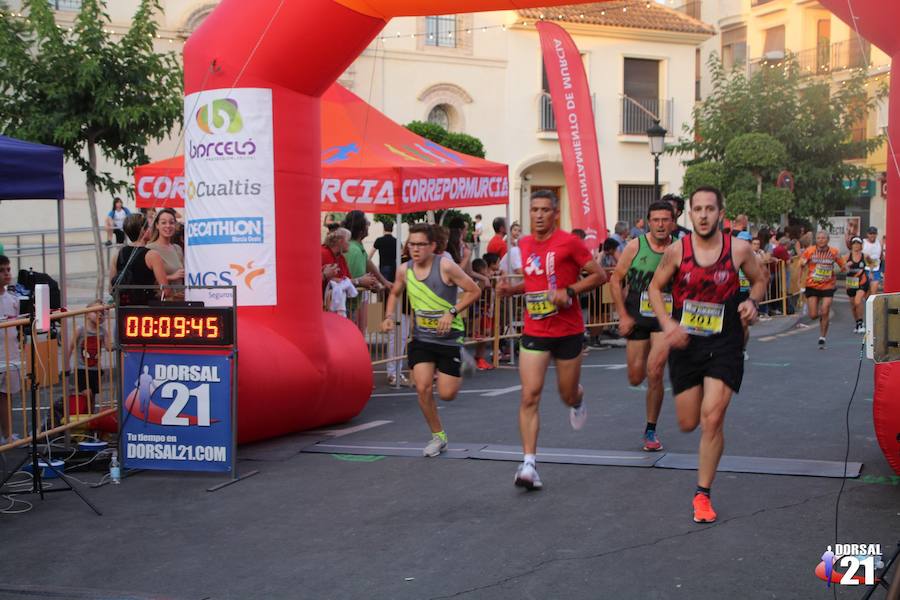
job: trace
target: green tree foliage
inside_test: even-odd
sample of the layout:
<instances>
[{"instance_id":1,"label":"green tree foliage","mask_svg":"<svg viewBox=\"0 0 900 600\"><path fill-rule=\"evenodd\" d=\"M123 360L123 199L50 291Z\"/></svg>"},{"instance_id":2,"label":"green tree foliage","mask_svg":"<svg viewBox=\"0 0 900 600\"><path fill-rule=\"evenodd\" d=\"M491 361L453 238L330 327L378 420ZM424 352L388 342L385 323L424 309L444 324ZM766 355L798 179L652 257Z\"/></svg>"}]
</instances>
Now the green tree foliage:
<instances>
[{"instance_id":1,"label":"green tree foliage","mask_svg":"<svg viewBox=\"0 0 900 600\"><path fill-rule=\"evenodd\" d=\"M720 176L727 201L727 212L732 216L742 212L761 220L765 214L770 220L776 207L788 205L784 212L799 220L823 220L848 203L853 195L842 186L844 179L855 180L870 174L865 167L849 162L877 149L884 141L881 136L861 141L852 142L852 129L886 92L883 88L870 97L866 88L866 73L856 70L842 83L824 79L801 76L795 59L791 57L780 63L770 65L762 64L748 77L742 70L726 72L714 53L708 63L713 85L712 93L695 107L692 122L684 127L685 136L670 151L691 157L684 162L688 167L684 188L686 193L696 181L711 181ZM795 180L794 194L770 191L781 169L792 172Z\"/></svg>"},{"instance_id":2,"label":"green tree foliage","mask_svg":"<svg viewBox=\"0 0 900 600\"><path fill-rule=\"evenodd\" d=\"M481 158L485 158L485 150L481 140L469 134L449 132L439 125L434 123L418 121L413 121L406 125L406 128L420 136L430 140L447 148L464 154Z\"/></svg>"},{"instance_id":3,"label":"green tree foliage","mask_svg":"<svg viewBox=\"0 0 900 600\"><path fill-rule=\"evenodd\" d=\"M407 129L418 135L459 153L481 158L485 157L484 145L479 138L466 134L449 132L441 126L434 123L418 121L413 121L406 125ZM468 226L471 222L471 218L466 214L454 209L434 211L432 217L435 222L447 224L453 216L462 216L466 221ZM422 211L407 214L403 216L403 222L408 223L424 222L428 217L428 212ZM395 215L380 215L375 215L375 220L380 222L395 221Z\"/></svg>"},{"instance_id":4,"label":"green tree foliage","mask_svg":"<svg viewBox=\"0 0 900 600\"><path fill-rule=\"evenodd\" d=\"M77 164L85 174L98 263L98 296L102 293L105 277L96 198L97 191L119 192L128 189L129 183L98 169L98 152L114 163L130 168L150 161L144 149L150 142L163 140L182 119L182 73L178 57L173 52L157 53L154 48L161 8L158 0L140 0L129 30L115 41L108 31L111 23L104 0L85 0L70 30L58 26L47 0L23 0L20 14L11 13L0 1L0 131L14 137L63 147L67 158Z\"/></svg>"},{"instance_id":5,"label":"green tree foliage","mask_svg":"<svg viewBox=\"0 0 900 600\"><path fill-rule=\"evenodd\" d=\"M725 175L725 171L723 163L713 162L702 162L688 166L683 177L682 188L683 195L688 196L696 189L703 186L711 186L720 189L724 189Z\"/></svg>"}]
</instances>

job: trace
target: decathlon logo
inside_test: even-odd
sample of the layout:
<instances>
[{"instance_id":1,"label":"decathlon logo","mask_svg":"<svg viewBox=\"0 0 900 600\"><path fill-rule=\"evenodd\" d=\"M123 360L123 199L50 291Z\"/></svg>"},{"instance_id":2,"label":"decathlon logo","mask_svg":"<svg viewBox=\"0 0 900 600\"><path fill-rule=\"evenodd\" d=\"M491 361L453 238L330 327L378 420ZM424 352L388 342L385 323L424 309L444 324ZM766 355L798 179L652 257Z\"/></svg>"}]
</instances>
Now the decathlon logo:
<instances>
[{"instance_id":1,"label":"decathlon logo","mask_svg":"<svg viewBox=\"0 0 900 600\"><path fill-rule=\"evenodd\" d=\"M238 217L234 218L191 219L187 224L187 237L189 245L219 245L242 244L260 244L264 243L263 217Z\"/></svg>"},{"instance_id":2,"label":"decathlon logo","mask_svg":"<svg viewBox=\"0 0 900 600\"><path fill-rule=\"evenodd\" d=\"M200 129L208 134L239 133L243 128L243 123L237 101L229 98L215 100L201 107L196 114L196 120Z\"/></svg>"},{"instance_id":3,"label":"decathlon logo","mask_svg":"<svg viewBox=\"0 0 900 600\"><path fill-rule=\"evenodd\" d=\"M192 273L188 273L188 284L191 286L236 286L241 287L241 284L252 292L254 280L266 274L266 269L254 266L254 261L250 261L245 265L229 264L229 269L218 271L211 271Z\"/></svg>"}]
</instances>

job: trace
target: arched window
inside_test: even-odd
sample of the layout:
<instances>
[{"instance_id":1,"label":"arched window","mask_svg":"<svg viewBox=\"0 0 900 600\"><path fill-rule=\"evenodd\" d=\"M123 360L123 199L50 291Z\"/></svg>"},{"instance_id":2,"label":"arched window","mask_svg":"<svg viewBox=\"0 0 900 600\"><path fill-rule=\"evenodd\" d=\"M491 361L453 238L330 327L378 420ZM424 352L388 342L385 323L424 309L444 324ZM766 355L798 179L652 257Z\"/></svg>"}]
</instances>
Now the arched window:
<instances>
[{"instance_id":1,"label":"arched window","mask_svg":"<svg viewBox=\"0 0 900 600\"><path fill-rule=\"evenodd\" d=\"M451 127L450 111L448 105L438 105L432 108L427 118L428 122L439 125L449 131Z\"/></svg>"}]
</instances>

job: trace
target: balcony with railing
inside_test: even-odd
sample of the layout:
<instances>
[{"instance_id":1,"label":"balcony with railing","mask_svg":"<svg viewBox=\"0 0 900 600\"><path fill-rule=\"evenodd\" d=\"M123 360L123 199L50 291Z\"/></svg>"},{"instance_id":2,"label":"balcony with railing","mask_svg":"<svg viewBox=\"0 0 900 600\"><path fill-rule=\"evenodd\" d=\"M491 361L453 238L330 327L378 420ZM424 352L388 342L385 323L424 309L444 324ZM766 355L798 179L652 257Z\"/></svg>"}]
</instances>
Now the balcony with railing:
<instances>
[{"instance_id":1,"label":"balcony with railing","mask_svg":"<svg viewBox=\"0 0 900 600\"><path fill-rule=\"evenodd\" d=\"M539 132L556 132L556 123L550 94L547 92L543 92L540 97L539 102Z\"/></svg>"},{"instance_id":2,"label":"balcony with railing","mask_svg":"<svg viewBox=\"0 0 900 600\"><path fill-rule=\"evenodd\" d=\"M869 42L855 38L847 40L828 44L822 44L816 47L800 51L793 55L797 61L798 67L802 75L821 75L869 66L871 52L871 46ZM750 72L753 73L762 68L778 66L783 60L764 57L750 61Z\"/></svg>"},{"instance_id":3,"label":"balcony with railing","mask_svg":"<svg viewBox=\"0 0 900 600\"><path fill-rule=\"evenodd\" d=\"M552 101L550 93L545 91L540 94L539 101L539 122L538 133L555 133L557 129L556 124ZM591 97L592 108L596 110L596 96L592 92Z\"/></svg>"},{"instance_id":4,"label":"balcony with railing","mask_svg":"<svg viewBox=\"0 0 900 600\"><path fill-rule=\"evenodd\" d=\"M645 136L648 129L653 125L655 120L652 115L658 117L661 126L669 132L673 132L673 117L674 103L673 99L645 98L621 98L620 103L620 122L619 135L640 135Z\"/></svg>"}]
</instances>

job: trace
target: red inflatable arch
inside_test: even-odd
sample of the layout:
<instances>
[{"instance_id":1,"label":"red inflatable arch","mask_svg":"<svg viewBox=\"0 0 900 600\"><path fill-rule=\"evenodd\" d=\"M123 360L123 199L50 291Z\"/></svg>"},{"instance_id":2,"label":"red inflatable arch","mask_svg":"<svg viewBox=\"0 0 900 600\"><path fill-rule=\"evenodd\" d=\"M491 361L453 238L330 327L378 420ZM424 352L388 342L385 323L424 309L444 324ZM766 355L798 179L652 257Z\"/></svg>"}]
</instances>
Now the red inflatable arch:
<instances>
[{"instance_id":1,"label":"red inflatable arch","mask_svg":"<svg viewBox=\"0 0 900 600\"><path fill-rule=\"evenodd\" d=\"M318 220L320 168L319 98L392 17L508 9L567 4L569 0L312 0L224 0L185 45L185 93L228 88L270 88L273 112L277 283L279 300L276 306L240 308L240 441L250 441L346 420L358 414L371 394L372 378L367 348L359 332L346 320L321 312L319 289ZM862 35L896 59L900 52L900 3L877 0L822 0L823 4L853 26L851 7ZM874 420L879 442L895 472L900 471L900 363L876 365ZM900 66L893 60L889 133L900 144ZM900 280L900 242L890 240L885 290L896 291ZM900 189L896 156L889 156L888 188ZM887 231L900 231L900 215L889 202L887 210Z\"/></svg>"},{"instance_id":2,"label":"red inflatable arch","mask_svg":"<svg viewBox=\"0 0 900 600\"><path fill-rule=\"evenodd\" d=\"M271 90L274 166L277 305L269 306L244 306L239 308L239 441L246 442L347 420L359 413L372 393L372 376L369 353L361 334L348 320L321 311L319 242L320 134L319 98L393 16L440 14L567 4L572 0L253 0L223 0L184 46L185 94L217 89L261 88ZM189 271L207 266L187 264Z\"/></svg>"},{"instance_id":3,"label":"red inflatable arch","mask_svg":"<svg viewBox=\"0 0 900 600\"><path fill-rule=\"evenodd\" d=\"M888 134L894 144L900 144L900 35L900 3L881 0L821 0L822 4L848 23L854 36L854 23L863 37L877 46L892 58ZM878 364L875 368L875 389L873 412L876 434L881 448L895 472L900 475L900 362ZM887 184L890 196L886 199L886 224L885 231L889 236L900 231L900 212L895 205L897 194L894 190L900 190L900 172L898 166L897 146L888 145ZM886 292L900 292L900 244L891 236L886 242L886 275L884 286Z\"/></svg>"}]
</instances>

